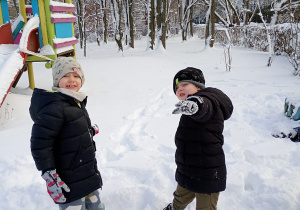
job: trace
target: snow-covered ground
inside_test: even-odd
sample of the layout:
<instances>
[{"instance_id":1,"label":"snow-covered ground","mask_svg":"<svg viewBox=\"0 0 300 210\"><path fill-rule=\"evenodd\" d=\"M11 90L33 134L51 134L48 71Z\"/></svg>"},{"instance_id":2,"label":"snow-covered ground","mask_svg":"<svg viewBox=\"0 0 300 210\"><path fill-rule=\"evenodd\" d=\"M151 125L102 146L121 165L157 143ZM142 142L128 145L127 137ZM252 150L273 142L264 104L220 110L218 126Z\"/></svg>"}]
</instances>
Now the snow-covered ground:
<instances>
[{"instance_id":1,"label":"snow-covered ground","mask_svg":"<svg viewBox=\"0 0 300 210\"><path fill-rule=\"evenodd\" d=\"M117 52L116 44L112 42L107 45L88 44L87 57L83 57L83 50L77 46L77 58L82 65L86 76L86 81L81 91L89 95L87 108L93 123L99 124L100 132L96 137L98 165L102 174L104 184L101 195L107 210L162 210L172 199L172 194L176 186L174 178L175 167L174 158L175 146L173 140L180 116L171 114L177 99L172 90L172 79L176 72L188 66L196 67L203 70L207 86L219 88L232 99L234 106L233 116L225 123L225 142L224 147L228 171L227 189L219 197L218 210L295 210L300 209L300 144L286 139L276 139L271 136L271 132L288 131L293 127L299 126L299 121L293 121L284 116L283 109L285 97L299 99L300 78L293 76L293 69L285 57L274 57L272 67L266 67L268 54L238 47L232 49L233 59L231 72L225 72L223 48L218 45L214 48L203 51L205 41L194 38L183 44L178 37L167 40L167 50L146 51L146 40L136 41L136 49L125 49L123 54ZM32 122L29 115L30 96L10 93L0 110L0 209L53 210L58 208L47 194L44 180L36 169L30 151L30 139ZM34 68L36 87L50 89L52 84L51 70L44 68L44 63L35 63ZM28 88L28 79L25 71L17 88ZM190 210L195 209L195 201L186 208ZM1 86L6 81L0 81Z\"/></svg>"}]
</instances>

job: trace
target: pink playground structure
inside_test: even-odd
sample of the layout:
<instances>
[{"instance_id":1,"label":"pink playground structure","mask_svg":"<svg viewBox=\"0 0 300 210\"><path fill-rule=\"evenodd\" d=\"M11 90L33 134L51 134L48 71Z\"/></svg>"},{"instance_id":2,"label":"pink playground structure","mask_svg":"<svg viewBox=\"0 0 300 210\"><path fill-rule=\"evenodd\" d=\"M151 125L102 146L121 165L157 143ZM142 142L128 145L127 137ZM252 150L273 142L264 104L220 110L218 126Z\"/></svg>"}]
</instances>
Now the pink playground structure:
<instances>
[{"instance_id":1,"label":"pink playground structure","mask_svg":"<svg viewBox=\"0 0 300 210\"><path fill-rule=\"evenodd\" d=\"M66 0L66 3L57 1L47 0L31 0L31 5L25 5L25 0L19 0L20 15L13 21L10 20L7 0L0 0L0 78L1 82L0 87L0 109L11 88L16 86L24 70L28 72L30 90L35 88L33 69L33 62L45 62L46 68L51 68L54 60L60 56L71 56L76 58L75 44L78 42L74 35L74 24L76 17L72 14L76 9L71 0Z\"/></svg>"}]
</instances>

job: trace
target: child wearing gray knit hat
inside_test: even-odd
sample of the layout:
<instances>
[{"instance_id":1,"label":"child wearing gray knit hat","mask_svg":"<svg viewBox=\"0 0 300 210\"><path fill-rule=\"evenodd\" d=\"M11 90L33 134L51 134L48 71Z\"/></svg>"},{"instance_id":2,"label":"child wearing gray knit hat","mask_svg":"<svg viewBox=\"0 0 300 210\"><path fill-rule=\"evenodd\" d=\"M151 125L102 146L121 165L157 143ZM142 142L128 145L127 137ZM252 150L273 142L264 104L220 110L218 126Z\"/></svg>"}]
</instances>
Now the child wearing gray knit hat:
<instances>
[{"instance_id":1,"label":"child wearing gray knit hat","mask_svg":"<svg viewBox=\"0 0 300 210\"><path fill-rule=\"evenodd\" d=\"M79 75L82 81L82 86L85 80L84 74L81 65L72 57L58 57L55 61L53 67L52 66L53 85L54 87L58 87L59 82L62 77L68 73L72 73L71 72L75 73Z\"/></svg>"},{"instance_id":2,"label":"child wearing gray knit hat","mask_svg":"<svg viewBox=\"0 0 300 210\"><path fill-rule=\"evenodd\" d=\"M59 205L59 209L73 209L75 208L97 210L104 210L105 206L101 201L99 189L103 186L101 175L97 165L96 154L96 143L92 137L99 133L99 129L96 124L92 125L86 108L87 100L87 96L83 93L79 91L85 79L81 66L73 57L58 57L54 63L52 70L53 78L53 85L52 90L47 90L35 88L32 95L30 109L29 107L30 115L34 123L32 127L30 145L31 143L31 152L37 169L42 172L42 177L46 183L46 190L55 203Z\"/></svg>"}]
</instances>

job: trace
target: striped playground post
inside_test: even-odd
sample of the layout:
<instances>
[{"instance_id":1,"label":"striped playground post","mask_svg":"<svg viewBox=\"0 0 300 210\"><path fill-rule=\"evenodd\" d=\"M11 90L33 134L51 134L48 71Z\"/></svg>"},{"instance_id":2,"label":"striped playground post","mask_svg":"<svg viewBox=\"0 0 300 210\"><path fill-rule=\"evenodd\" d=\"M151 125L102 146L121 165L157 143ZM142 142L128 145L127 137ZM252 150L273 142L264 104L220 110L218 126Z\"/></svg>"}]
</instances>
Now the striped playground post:
<instances>
[{"instance_id":1,"label":"striped playground post","mask_svg":"<svg viewBox=\"0 0 300 210\"><path fill-rule=\"evenodd\" d=\"M0 21L0 25L5 24L6 23L10 22L9 14L8 9L7 0L0 0L1 13L1 17L2 21L1 20ZM1 24L1 23L1 22L3 23Z\"/></svg>"}]
</instances>

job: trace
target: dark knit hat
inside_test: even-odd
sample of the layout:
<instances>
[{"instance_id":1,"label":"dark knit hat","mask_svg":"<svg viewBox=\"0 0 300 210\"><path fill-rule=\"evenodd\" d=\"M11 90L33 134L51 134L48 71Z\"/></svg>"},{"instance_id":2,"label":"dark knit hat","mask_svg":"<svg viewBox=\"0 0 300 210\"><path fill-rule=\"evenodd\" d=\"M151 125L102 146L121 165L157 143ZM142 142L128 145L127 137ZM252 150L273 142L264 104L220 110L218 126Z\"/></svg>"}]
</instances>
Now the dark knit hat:
<instances>
[{"instance_id":1,"label":"dark knit hat","mask_svg":"<svg viewBox=\"0 0 300 210\"><path fill-rule=\"evenodd\" d=\"M173 90L175 94L176 92L176 85L180 83L178 82L189 82L193 84L202 89L206 88L205 87L205 81L204 76L201 70L196 68L190 67L188 67L184 69L179 71L175 76L173 80Z\"/></svg>"},{"instance_id":2,"label":"dark knit hat","mask_svg":"<svg viewBox=\"0 0 300 210\"><path fill-rule=\"evenodd\" d=\"M58 87L59 82L62 77L68 73L73 72L79 75L83 84L85 80L84 73L83 73L81 65L72 57L58 57L55 61L52 67L53 85L54 87Z\"/></svg>"}]
</instances>

